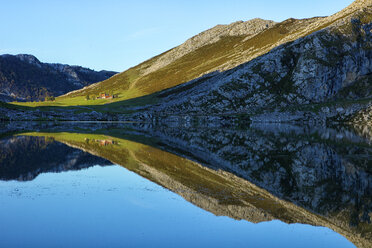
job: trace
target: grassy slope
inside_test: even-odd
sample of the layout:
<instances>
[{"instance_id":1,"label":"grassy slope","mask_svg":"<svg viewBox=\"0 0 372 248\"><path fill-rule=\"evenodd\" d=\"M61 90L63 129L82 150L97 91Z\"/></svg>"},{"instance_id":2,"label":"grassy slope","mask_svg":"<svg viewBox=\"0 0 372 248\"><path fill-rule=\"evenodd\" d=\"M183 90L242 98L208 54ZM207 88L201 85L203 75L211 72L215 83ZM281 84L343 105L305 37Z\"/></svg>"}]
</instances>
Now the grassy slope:
<instances>
[{"instance_id":1,"label":"grassy slope","mask_svg":"<svg viewBox=\"0 0 372 248\"><path fill-rule=\"evenodd\" d=\"M303 30L306 26L299 24L302 20L289 19L270 28L245 41L245 36L224 37L216 43L204 46L184 56L170 64L152 73L143 76L142 71L155 62L160 55L149 60L141 64L100 83L88 88L65 95L57 98L56 102L36 103L17 103L15 104L35 107L36 106L61 106L84 105L98 105L125 100L146 95L179 85L194 79L227 63L233 63L242 59L243 52L245 57L253 58L268 52L273 46L289 35L292 35ZM85 100L86 95L97 95L102 92L109 92L120 95L117 99L111 100ZM309 23L314 21L310 18Z\"/></svg>"}]
</instances>

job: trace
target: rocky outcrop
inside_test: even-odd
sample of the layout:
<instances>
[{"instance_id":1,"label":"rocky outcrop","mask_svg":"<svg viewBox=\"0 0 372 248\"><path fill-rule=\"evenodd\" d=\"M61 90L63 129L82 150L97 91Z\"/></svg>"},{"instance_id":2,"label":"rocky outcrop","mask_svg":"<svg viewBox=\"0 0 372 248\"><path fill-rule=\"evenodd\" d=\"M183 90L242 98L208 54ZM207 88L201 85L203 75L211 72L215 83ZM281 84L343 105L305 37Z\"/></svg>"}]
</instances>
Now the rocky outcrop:
<instances>
[{"instance_id":1,"label":"rocky outcrop","mask_svg":"<svg viewBox=\"0 0 372 248\"><path fill-rule=\"evenodd\" d=\"M58 96L66 93L70 91L80 89L86 86L106 79L116 74L116 72L106 71L99 71L99 72L79 66L73 66L61 64L54 64L42 63L34 56L26 54L21 54L17 55L0 55L0 100L5 101L16 101L14 100L27 101L43 100L47 96Z\"/></svg>"}]
</instances>

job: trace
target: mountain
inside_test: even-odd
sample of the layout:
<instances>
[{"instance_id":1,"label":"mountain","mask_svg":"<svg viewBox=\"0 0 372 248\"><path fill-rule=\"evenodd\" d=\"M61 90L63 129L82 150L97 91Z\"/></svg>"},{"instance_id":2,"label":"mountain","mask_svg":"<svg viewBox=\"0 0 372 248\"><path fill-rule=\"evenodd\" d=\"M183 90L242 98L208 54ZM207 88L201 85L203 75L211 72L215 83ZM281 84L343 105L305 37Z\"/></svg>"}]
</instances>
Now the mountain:
<instances>
[{"instance_id":1,"label":"mountain","mask_svg":"<svg viewBox=\"0 0 372 248\"><path fill-rule=\"evenodd\" d=\"M267 20L255 19L245 22L236 22L229 25L218 25L191 38L181 45L155 57L109 79L81 90L70 93L64 97L83 97L87 94L95 94L107 90L112 90L119 94L118 100L128 99L145 95L176 86L215 71L226 71L267 53L281 45L298 39L330 26L337 22L345 21L349 17L369 5L370 1L357 0L349 7L330 17L318 17L298 20L292 18L279 23Z\"/></svg>"},{"instance_id":2,"label":"mountain","mask_svg":"<svg viewBox=\"0 0 372 248\"><path fill-rule=\"evenodd\" d=\"M147 115L173 115L196 114L200 115L211 114L245 114L250 116L251 120L262 121L278 121L287 119L304 119L304 109L314 108L315 115L336 118L339 113L346 117L350 117L356 113L372 105L372 0L366 1L357 1L342 11L330 17L320 19L309 25L296 36L307 35L279 46L267 53L227 71L211 73L202 77L152 95L154 105L143 108ZM286 40L293 36L289 35Z\"/></svg>"},{"instance_id":3,"label":"mountain","mask_svg":"<svg viewBox=\"0 0 372 248\"><path fill-rule=\"evenodd\" d=\"M287 35L278 43L285 43L277 46L264 54L229 70L210 73L198 78L171 88L142 97L137 99L139 104L129 105L124 103L115 105L122 112L131 110L137 112L138 119L153 119L157 117L164 118L177 116L182 120L184 115L192 116L219 115L247 115L251 121L268 122L299 121L310 120L323 121L346 121L355 120L355 116L372 105L372 0L365 1L359 0L332 16L324 18L318 18L293 35ZM363 113L362 121L372 121L372 112ZM286 21L262 32L267 32L278 25L285 25ZM260 37L261 33L254 37Z\"/></svg>"},{"instance_id":4,"label":"mountain","mask_svg":"<svg viewBox=\"0 0 372 248\"><path fill-rule=\"evenodd\" d=\"M99 72L79 66L72 66L61 64L54 64L42 63L35 56L24 54L17 55L0 55L0 100L5 101L12 101L17 100L28 101L43 100L47 96L57 96L62 95L70 91L76 90L97 82L104 80L116 74L116 72L106 71L99 71Z\"/></svg>"},{"instance_id":5,"label":"mountain","mask_svg":"<svg viewBox=\"0 0 372 248\"><path fill-rule=\"evenodd\" d=\"M226 25L219 25L188 40L183 44L128 70L103 81L59 97L53 102L34 104L18 104L28 106L75 106L75 110L70 108L44 109L44 113L27 112L20 115L10 105L0 111L5 114L5 119L32 119L87 120L158 120L171 121L175 119L183 121L186 114L189 118L204 116L243 116L248 120L261 122L313 121L372 122L372 116L372 23L372 0L357 0L348 7L329 17L318 17L300 20L289 19L279 23L258 19ZM86 100L86 95L97 95L103 92L111 92L119 97L113 99ZM77 105L84 105L75 111Z\"/></svg>"}]
</instances>

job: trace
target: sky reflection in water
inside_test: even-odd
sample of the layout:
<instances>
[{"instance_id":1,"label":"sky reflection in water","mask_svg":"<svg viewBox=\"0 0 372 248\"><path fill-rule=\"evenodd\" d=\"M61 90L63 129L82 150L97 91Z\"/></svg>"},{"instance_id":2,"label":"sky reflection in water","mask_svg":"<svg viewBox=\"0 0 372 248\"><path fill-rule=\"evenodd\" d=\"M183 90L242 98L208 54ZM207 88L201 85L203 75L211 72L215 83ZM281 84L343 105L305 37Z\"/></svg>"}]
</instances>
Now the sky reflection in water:
<instances>
[{"instance_id":1,"label":"sky reflection in water","mask_svg":"<svg viewBox=\"0 0 372 248\"><path fill-rule=\"evenodd\" d=\"M297 224L288 225L280 221L263 222L258 224L250 223L246 221L237 221L227 217L218 217L186 201L182 197L119 166L100 167L96 166L85 170L59 173L48 173L40 175L33 181L23 182L10 181L6 182L0 181L0 247L208 247L339 247L356 247L345 238L328 228Z\"/></svg>"}]
</instances>

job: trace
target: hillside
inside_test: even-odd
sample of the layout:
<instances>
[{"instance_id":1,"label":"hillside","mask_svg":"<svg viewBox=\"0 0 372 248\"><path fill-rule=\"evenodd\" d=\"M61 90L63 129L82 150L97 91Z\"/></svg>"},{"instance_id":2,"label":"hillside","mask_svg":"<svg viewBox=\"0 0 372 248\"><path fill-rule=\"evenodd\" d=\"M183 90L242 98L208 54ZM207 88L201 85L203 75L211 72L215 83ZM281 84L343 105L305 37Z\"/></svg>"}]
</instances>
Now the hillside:
<instances>
[{"instance_id":1,"label":"hillside","mask_svg":"<svg viewBox=\"0 0 372 248\"><path fill-rule=\"evenodd\" d=\"M88 94L98 94L103 91L112 90L119 94L119 100L129 99L149 94L175 86L184 83L208 73L215 71L230 69L242 63L264 54L273 48L287 41L287 36L292 36L295 40L296 34L300 32L313 22L317 21L322 18L312 18L303 20L289 19L281 23L259 19L255 19L245 22L238 22L227 25L219 25L192 38L181 45L124 72L110 79L91 86L79 91L73 92L62 97L83 97Z\"/></svg>"},{"instance_id":2,"label":"hillside","mask_svg":"<svg viewBox=\"0 0 372 248\"><path fill-rule=\"evenodd\" d=\"M71 91L79 89L89 85L106 79L116 74L116 72L106 71L101 71L99 72L79 66L72 66L60 64L54 64L42 63L35 57L31 55L22 54L18 55L0 55L0 101L12 101L16 100L27 101L43 100L47 96L59 96Z\"/></svg>"},{"instance_id":3,"label":"hillside","mask_svg":"<svg viewBox=\"0 0 372 248\"><path fill-rule=\"evenodd\" d=\"M318 17L304 20L289 19L281 23L259 19L255 19L245 22L236 22L229 25L219 25L193 37L180 46L170 50L122 73L119 74L112 78L77 91L69 93L61 97L57 101L69 104L69 99L73 98L84 99L86 95L97 95L102 92L108 91L112 91L119 95L118 101L146 95L184 83L208 73L218 70L226 70L266 53L275 47L297 37L296 33L301 33L308 25L321 19L323 19ZM84 100L81 105L87 104ZM76 103L76 99L70 101Z\"/></svg>"},{"instance_id":4,"label":"hillside","mask_svg":"<svg viewBox=\"0 0 372 248\"><path fill-rule=\"evenodd\" d=\"M255 19L245 22L236 22L229 25L218 25L189 39L183 44L107 80L68 94L61 97L62 102L68 98L83 98L88 94L96 95L102 92L110 90L119 94L118 101L146 95L184 83L214 71L225 71L267 53L280 45L293 41L329 26L338 21L347 17L369 2L357 1L347 8L330 17L319 17L299 20L291 18L280 23L259 19Z\"/></svg>"}]
</instances>

